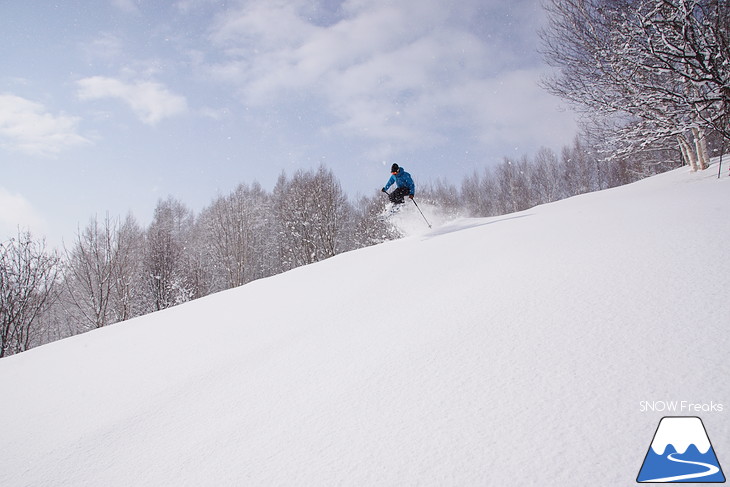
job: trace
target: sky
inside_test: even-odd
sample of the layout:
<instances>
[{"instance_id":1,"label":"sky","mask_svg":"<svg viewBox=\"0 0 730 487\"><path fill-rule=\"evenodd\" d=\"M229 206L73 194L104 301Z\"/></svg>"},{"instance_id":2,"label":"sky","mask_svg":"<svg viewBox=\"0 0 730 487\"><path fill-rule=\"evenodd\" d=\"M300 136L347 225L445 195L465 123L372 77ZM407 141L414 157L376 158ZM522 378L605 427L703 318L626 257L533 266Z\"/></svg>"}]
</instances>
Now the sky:
<instances>
[{"instance_id":1,"label":"sky","mask_svg":"<svg viewBox=\"0 0 730 487\"><path fill-rule=\"evenodd\" d=\"M142 225L148 225L159 200L172 196L197 212L241 183L257 182L270 191L279 175L325 166L333 170L348 196L367 195L385 185L392 162L402 165L420 185L440 179L458 185L465 176L509 157L531 156L542 146L558 150L573 140L576 132L575 115L538 85L549 69L540 57L537 31L545 17L539 1L446 0L183 0L163 2L140 0L69 0L62 2L26 2L7 0L0 5L0 241L26 228L53 245L68 244L93 216L123 217L131 212Z\"/></svg>"}]
</instances>

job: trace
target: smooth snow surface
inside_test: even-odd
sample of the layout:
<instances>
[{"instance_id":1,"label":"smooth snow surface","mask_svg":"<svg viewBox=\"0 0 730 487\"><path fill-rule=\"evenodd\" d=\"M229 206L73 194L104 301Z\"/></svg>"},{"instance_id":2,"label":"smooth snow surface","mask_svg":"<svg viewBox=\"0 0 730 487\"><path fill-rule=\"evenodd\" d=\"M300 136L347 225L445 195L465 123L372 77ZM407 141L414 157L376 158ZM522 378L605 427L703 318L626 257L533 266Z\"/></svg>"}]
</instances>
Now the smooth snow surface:
<instances>
[{"instance_id":1,"label":"smooth snow surface","mask_svg":"<svg viewBox=\"0 0 730 487\"><path fill-rule=\"evenodd\" d=\"M721 462L730 463L730 178L716 179L717 165L699 174L683 168L628 186L582 196L506 216L455 221L400 240L352 252L200 300L0 360L0 484L4 486L432 486L603 486L632 485L662 413L640 412L639 401L678 400L724 403L724 412L690 413L701 416Z\"/></svg>"}]
</instances>

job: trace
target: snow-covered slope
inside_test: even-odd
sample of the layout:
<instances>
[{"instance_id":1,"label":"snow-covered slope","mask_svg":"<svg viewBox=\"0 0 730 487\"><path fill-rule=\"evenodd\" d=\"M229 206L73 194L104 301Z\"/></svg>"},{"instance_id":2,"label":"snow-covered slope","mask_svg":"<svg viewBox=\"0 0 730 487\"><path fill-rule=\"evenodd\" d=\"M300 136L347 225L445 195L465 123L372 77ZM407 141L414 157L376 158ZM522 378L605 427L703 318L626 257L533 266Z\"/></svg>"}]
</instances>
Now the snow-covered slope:
<instances>
[{"instance_id":1,"label":"snow-covered slope","mask_svg":"<svg viewBox=\"0 0 730 487\"><path fill-rule=\"evenodd\" d=\"M682 400L724 404L724 411L700 413L721 462L730 463L730 255L730 178L715 179L716 167L697 175L681 169L628 186L578 197L507 216L455 222L396 241L350 253L161 312L0 360L0 485L4 486L447 485L610 485L633 484L662 412L641 412L640 401Z\"/></svg>"}]
</instances>

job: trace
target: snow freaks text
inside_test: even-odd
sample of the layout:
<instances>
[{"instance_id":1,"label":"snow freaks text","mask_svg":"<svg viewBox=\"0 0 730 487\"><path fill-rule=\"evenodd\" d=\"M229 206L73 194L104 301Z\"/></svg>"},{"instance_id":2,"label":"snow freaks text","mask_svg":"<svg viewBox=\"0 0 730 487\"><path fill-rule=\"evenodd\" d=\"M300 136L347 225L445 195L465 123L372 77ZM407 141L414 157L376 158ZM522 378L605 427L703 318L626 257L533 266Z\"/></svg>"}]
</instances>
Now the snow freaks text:
<instances>
[{"instance_id":1,"label":"snow freaks text","mask_svg":"<svg viewBox=\"0 0 730 487\"><path fill-rule=\"evenodd\" d=\"M694 414L699 413L724 412L724 404L712 401L708 403L701 403L683 400L673 400L669 401L663 400L657 401L640 401L639 406L640 412L664 412L682 414Z\"/></svg>"}]
</instances>

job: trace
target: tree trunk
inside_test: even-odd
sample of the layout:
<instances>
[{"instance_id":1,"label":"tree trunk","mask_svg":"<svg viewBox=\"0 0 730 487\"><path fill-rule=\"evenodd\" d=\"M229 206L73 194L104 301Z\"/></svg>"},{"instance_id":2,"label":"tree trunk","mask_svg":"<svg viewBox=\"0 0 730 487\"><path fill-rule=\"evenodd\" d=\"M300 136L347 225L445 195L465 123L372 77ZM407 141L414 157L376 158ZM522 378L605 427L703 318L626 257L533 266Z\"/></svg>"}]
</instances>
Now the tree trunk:
<instances>
[{"instance_id":1,"label":"tree trunk","mask_svg":"<svg viewBox=\"0 0 730 487\"><path fill-rule=\"evenodd\" d=\"M707 147L706 139L704 129L700 128L693 128L692 130L693 132L696 150L697 151L699 167L702 170L709 168L709 153Z\"/></svg>"},{"instance_id":2,"label":"tree trunk","mask_svg":"<svg viewBox=\"0 0 730 487\"><path fill-rule=\"evenodd\" d=\"M698 170L697 159L694 151L684 135L679 135L678 139L681 151L685 159L693 172Z\"/></svg>"}]
</instances>

